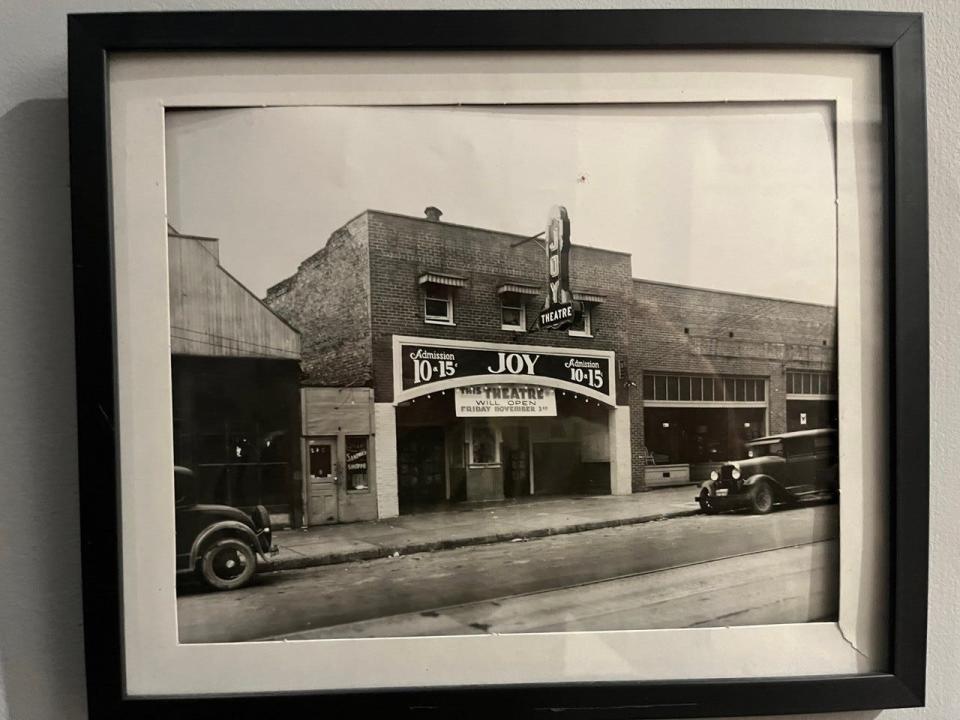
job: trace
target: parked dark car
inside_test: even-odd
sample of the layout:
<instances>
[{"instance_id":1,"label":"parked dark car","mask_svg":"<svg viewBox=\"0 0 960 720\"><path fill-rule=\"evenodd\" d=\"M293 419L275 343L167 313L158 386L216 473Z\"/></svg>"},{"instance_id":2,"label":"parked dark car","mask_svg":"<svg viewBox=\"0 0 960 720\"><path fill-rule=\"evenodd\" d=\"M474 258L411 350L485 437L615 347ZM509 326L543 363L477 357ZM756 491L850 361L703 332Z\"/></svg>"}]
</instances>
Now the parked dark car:
<instances>
[{"instance_id":1,"label":"parked dark car","mask_svg":"<svg viewBox=\"0 0 960 720\"><path fill-rule=\"evenodd\" d=\"M276 552L272 540L272 529L268 510L261 505L251 509L249 513L241 509L225 505L197 503L197 480L191 469L178 466L175 470L175 513L177 574L194 574L210 588L224 590L239 588L250 582L255 575L258 555L266 559L267 554Z\"/></svg>"},{"instance_id":2,"label":"parked dark car","mask_svg":"<svg viewBox=\"0 0 960 720\"><path fill-rule=\"evenodd\" d=\"M804 500L838 495L838 468L837 431L832 429L814 429L758 438L746 443L747 458L724 463L720 468L711 472L710 479L701 484L697 500L702 510L707 513L739 509L749 509L756 513L768 513L778 504L794 504Z\"/></svg>"}]
</instances>

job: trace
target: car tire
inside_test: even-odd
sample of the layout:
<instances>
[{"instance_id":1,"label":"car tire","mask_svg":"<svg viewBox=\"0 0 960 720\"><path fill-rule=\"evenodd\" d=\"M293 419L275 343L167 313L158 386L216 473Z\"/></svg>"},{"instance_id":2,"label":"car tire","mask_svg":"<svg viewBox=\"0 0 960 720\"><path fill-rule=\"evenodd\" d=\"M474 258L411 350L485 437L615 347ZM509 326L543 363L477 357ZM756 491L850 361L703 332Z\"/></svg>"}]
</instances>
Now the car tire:
<instances>
[{"instance_id":1,"label":"car tire","mask_svg":"<svg viewBox=\"0 0 960 720\"><path fill-rule=\"evenodd\" d=\"M698 502L703 513L709 515L716 514L717 510L711 505L709 498L709 491L705 488L701 490L701 491L698 497Z\"/></svg>"},{"instance_id":2,"label":"car tire","mask_svg":"<svg viewBox=\"0 0 960 720\"><path fill-rule=\"evenodd\" d=\"M201 556L199 563L200 576L206 585L217 590L229 590L242 587L252 579L256 571L256 554L251 546L239 538L225 537L214 541L206 547Z\"/></svg>"},{"instance_id":3,"label":"car tire","mask_svg":"<svg viewBox=\"0 0 960 720\"><path fill-rule=\"evenodd\" d=\"M773 489L770 484L763 480L758 480L750 492L751 509L755 514L767 514L773 509L774 503L774 494Z\"/></svg>"}]
</instances>

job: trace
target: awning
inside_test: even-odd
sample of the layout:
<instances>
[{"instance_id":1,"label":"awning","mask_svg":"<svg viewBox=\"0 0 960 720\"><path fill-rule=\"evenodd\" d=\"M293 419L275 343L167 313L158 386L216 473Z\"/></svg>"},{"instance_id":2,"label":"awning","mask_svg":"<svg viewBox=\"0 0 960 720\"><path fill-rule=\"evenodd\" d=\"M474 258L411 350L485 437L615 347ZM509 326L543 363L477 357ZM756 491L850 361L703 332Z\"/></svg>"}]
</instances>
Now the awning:
<instances>
[{"instance_id":1,"label":"awning","mask_svg":"<svg viewBox=\"0 0 960 720\"><path fill-rule=\"evenodd\" d=\"M438 274L434 273L424 273L418 279L418 283L421 285L430 283L435 284L456 287L465 287L467 283L466 278L458 276Z\"/></svg>"},{"instance_id":2,"label":"awning","mask_svg":"<svg viewBox=\"0 0 960 720\"><path fill-rule=\"evenodd\" d=\"M542 292L541 288L535 286L516 284L502 284L497 289L497 293L500 294L513 293L523 295L538 295Z\"/></svg>"},{"instance_id":3,"label":"awning","mask_svg":"<svg viewBox=\"0 0 960 720\"><path fill-rule=\"evenodd\" d=\"M606 298L605 296L593 293L573 291L572 293L574 301L587 302L597 304L605 302Z\"/></svg>"}]
</instances>

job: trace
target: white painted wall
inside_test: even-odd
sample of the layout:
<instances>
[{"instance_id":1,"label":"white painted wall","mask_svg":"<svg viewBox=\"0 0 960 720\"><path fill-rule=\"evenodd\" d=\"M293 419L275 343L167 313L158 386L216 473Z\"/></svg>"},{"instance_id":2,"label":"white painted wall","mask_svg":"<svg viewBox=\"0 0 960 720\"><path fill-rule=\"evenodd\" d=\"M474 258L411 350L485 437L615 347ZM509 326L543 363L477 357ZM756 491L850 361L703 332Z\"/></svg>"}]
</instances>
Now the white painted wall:
<instances>
[{"instance_id":1,"label":"white painted wall","mask_svg":"<svg viewBox=\"0 0 960 720\"><path fill-rule=\"evenodd\" d=\"M399 500L396 427L396 407L391 403L374 403L374 451L376 459L374 466L377 500L378 518L383 519L399 516Z\"/></svg>"},{"instance_id":2,"label":"white painted wall","mask_svg":"<svg viewBox=\"0 0 960 720\"><path fill-rule=\"evenodd\" d=\"M86 11L292 8L343 9L555 7L809 7L878 10L920 10L926 12L930 162L932 382L932 457L929 697L926 709L883 712L880 720L953 720L960 716L960 690L955 677L960 665L960 558L960 483L954 478L960 463L960 375L954 369L960 359L960 312L952 300L960 294L960 120L960 4L950 0L892 0L712 2L708 0L649 2L550 0L515 3L509 0L405 1L270 0L3 0L0 4L0 405L2 416L0 444L0 720L86 718L82 646L78 536L67 134L65 13ZM876 712L816 716L828 720L861 720L878 717Z\"/></svg>"}]
</instances>

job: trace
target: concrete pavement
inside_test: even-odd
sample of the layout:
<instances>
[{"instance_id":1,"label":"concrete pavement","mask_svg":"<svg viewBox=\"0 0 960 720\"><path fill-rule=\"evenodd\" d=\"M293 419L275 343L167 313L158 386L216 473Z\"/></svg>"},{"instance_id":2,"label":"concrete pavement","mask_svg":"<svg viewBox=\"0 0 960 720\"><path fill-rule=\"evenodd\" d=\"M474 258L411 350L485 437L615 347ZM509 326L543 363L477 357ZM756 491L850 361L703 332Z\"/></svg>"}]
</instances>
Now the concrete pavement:
<instances>
[{"instance_id":1,"label":"concrete pavement","mask_svg":"<svg viewBox=\"0 0 960 720\"><path fill-rule=\"evenodd\" d=\"M485 625L508 632L557 627L564 623L614 630L678 623L748 624L752 621L795 622L798 612L820 619L836 614L836 563L798 562L805 555L783 550L829 542L839 536L838 505L821 505L775 511L767 515L702 515L543 537L523 542L504 542L259 575L250 586L228 592L209 592L198 586L184 589L176 601L180 642L232 642L289 637L338 625L346 638L384 630L395 618L399 634L425 629L442 634L443 624L456 634L464 624L485 633ZM412 621L412 614L422 614L422 620ZM498 603L507 610L494 613ZM827 601L833 610L821 611Z\"/></svg>"},{"instance_id":2,"label":"concrete pavement","mask_svg":"<svg viewBox=\"0 0 960 720\"><path fill-rule=\"evenodd\" d=\"M429 611L417 611L290 633L267 639L305 640L310 639L561 632L604 631L623 629L662 629L835 621L838 610L839 550L837 539L807 544L728 557L709 562L689 564L602 581L444 607Z\"/></svg>"},{"instance_id":3,"label":"concrete pavement","mask_svg":"<svg viewBox=\"0 0 960 720\"><path fill-rule=\"evenodd\" d=\"M280 551L261 567L262 571L295 569L499 542L506 542L634 524L697 514L700 510L694 499L698 487L692 483L688 486L658 489L626 496L589 496L526 498L522 500L464 505L440 511L406 515L385 520L319 526L303 530L277 531L274 541Z\"/></svg>"}]
</instances>

